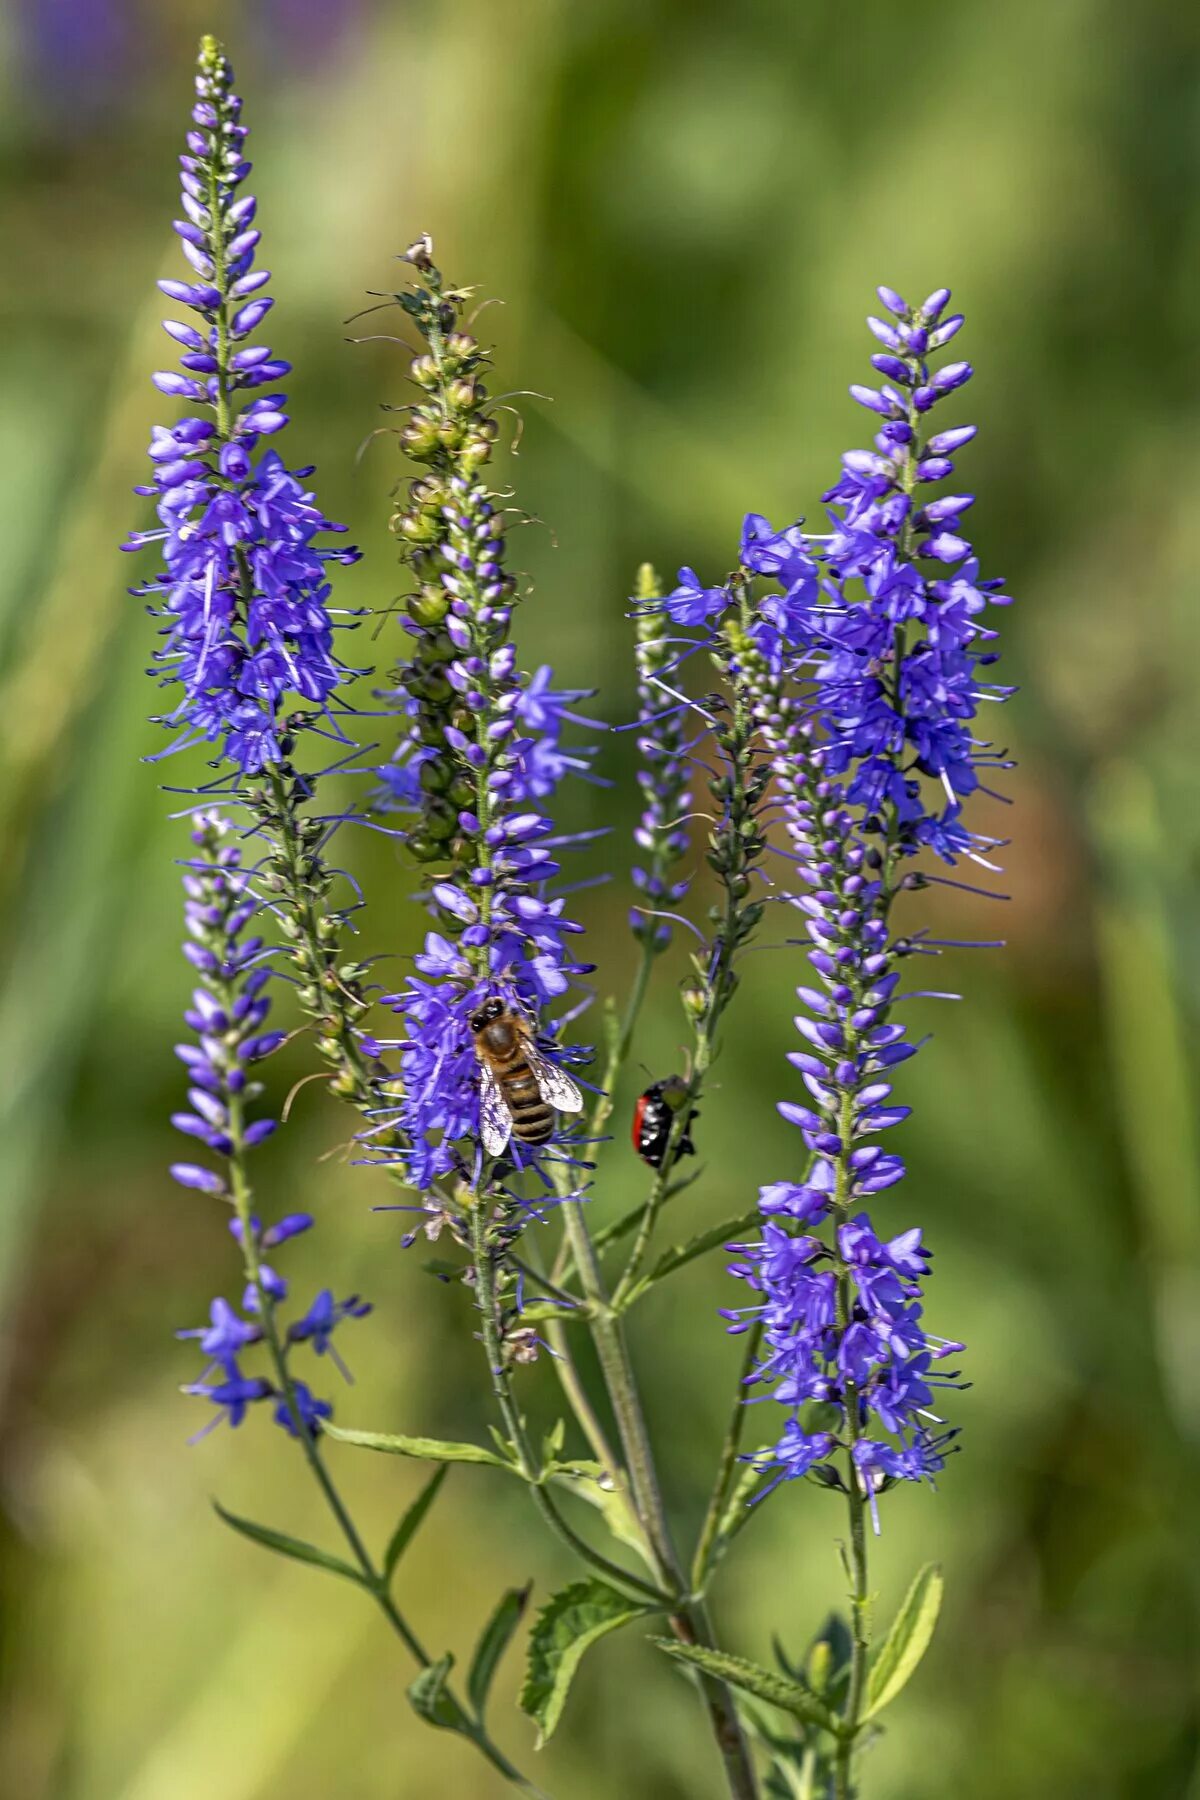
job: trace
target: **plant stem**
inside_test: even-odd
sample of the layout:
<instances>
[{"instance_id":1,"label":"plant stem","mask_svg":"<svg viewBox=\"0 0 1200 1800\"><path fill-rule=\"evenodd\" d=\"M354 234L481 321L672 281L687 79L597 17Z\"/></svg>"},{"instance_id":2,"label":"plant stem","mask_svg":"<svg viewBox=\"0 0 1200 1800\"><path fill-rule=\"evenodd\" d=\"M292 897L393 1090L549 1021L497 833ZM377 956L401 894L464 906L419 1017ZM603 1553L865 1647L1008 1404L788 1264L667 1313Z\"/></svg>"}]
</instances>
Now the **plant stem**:
<instances>
[{"instance_id":1,"label":"plant stem","mask_svg":"<svg viewBox=\"0 0 1200 1800\"><path fill-rule=\"evenodd\" d=\"M386 1581L367 1549L350 1512L324 1462L318 1440L306 1426L297 1403L286 1352L275 1317L274 1302L263 1281L253 1218L252 1193L245 1170L244 1111L241 1094L227 1095L228 1133L232 1147L228 1160L230 1190L239 1224L246 1278L255 1291L258 1316L281 1396L308 1466L362 1576L362 1583L410 1654L422 1668L429 1667L432 1659L389 1593ZM448 1686L444 1691L459 1718L458 1729L506 1779L532 1796L540 1793L503 1754Z\"/></svg>"},{"instance_id":2,"label":"plant stem","mask_svg":"<svg viewBox=\"0 0 1200 1800\"><path fill-rule=\"evenodd\" d=\"M561 1515L544 1485L542 1471L534 1453L507 1376L496 1318L496 1298L491 1247L488 1242L484 1203L477 1195L470 1209L470 1233L481 1322L481 1332L494 1393L504 1423L537 1510L556 1536L609 1582L649 1606L667 1608L673 1596L645 1582L594 1550Z\"/></svg>"},{"instance_id":3,"label":"plant stem","mask_svg":"<svg viewBox=\"0 0 1200 1800\"><path fill-rule=\"evenodd\" d=\"M853 1800L853 1761L867 1674L869 1647L867 1619L868 1601L868 1572L863 1481L853 1453L861 1435L860 1405L856 1383L845 1380L844 1408L846 1424L846 1487L850 1541L846 1556L849 1577L852 1645L849 1687L843 1715L844 1734L837 1741L835 1768L835 1800ZM853 1142L853 1096L844 1092L839 1109L839 1134L844 1148L838 1156L833 1201L836 1219L847 1218L852 1201L852 1181L848 1146ZM850 1273L835 1230L833 1248L836 1277L836 1309L839 1334L844 1334L850 1322L852 1302Z\"/></svg>"},{"instance_id":4,"label":"plant stem","mask_svg":"<svg viewBox=\"0 0 1200 1800\"><path fill-rule=\"evenodd\" d=\"M589 1323L624 1451L634 1505L652 1551L659 1579L672 1589L677 1602L668 1622L680 1642L716 1648L714 1636L703 1604L689 1597L670 1531L646 1423L620 1319L612 1309L579 1201L563 1196L562 1207L565 1224L584 1292L591 1303ZM757 1786L750 1754L732 1694L725 1684L703 1677L705 1701L733 1800L756 1800Z\"/></svg>"},{"instance_id":5,"label":"plant stem","mask_svg":"<svg viewBox=\"0 0 1200 1800\"><path fill-rule=\"evenodd\" d=\"M751 872L765 845L754 818L766 778L756 778L755 728L751 710L740 684L735 684L728 721L717 728L717 740L727 762L728 775L714 784L714 795L724 803L724 818L711 835L709 861L721 880L724 906L712 913L716 929L695 1010L688 1013L694 1020L695 1044L684 1096L676 1106L668 1138L629 1257L612 1299L613 1310L620 1312L628 1302L644 1260L691 1115L702 1094L705 1079L716 1054L718 1026L738 984L735 954L752 936L762 912L761 904L748 904ZM748 603L743 592L740 603L741 631L749 629Z\"/></svg>"}]
</instances>

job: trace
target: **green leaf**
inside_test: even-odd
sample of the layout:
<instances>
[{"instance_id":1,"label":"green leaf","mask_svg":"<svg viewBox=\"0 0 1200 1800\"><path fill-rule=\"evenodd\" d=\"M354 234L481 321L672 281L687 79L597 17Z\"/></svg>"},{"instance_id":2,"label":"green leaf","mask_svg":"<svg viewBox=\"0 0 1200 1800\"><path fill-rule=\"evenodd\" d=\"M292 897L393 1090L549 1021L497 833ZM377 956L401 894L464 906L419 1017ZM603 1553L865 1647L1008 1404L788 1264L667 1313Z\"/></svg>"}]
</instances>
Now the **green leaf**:
<instances>
[{"instance_id":1,"label":"green leaf","mask_svg":"<svg viewBox=\"0 0 1200 1800\"><path fill-rule=\"evenodd\" d=\"M400 1519L385 1552L383 1567L385 1579L390 1579L403 1554L428 1512L448 1471L448 1466L443 1464L436 1469L428 1482Z\"/></svg>"},{"instance_id":2,"label":"green leaf","mask_svg":"<svg viewBox=\"0 0 1200 1800\"><path fill-rule=\"evenodd\" d=\"M601 1638L654 1609L637 1604L600 1580L588 1579L571 1584L552 1597L537 1618L530 1635L525 1679L519 1705L538 1725L538 1748L544 1745L558 1724L574 1674L586 1649Z\"/></svg>"},{"instance_id":3,"label":"green leaf","mask_svg":"<svg viewBox=\"0 0 1200 1800\"><path fill-rule=\"evenodd\" d=\"M863 1718L870 1718L897 1697L916 1670L931 1640L942 1601L944 1583L939 1565L928 1564L918 1573L894 1621L873 1662L868 1679L867 1707Z\"/></svg>"},{"instance_id":4,"label":"green leaf","mask_svg":"<svg viewBox=\"0 0 1200 1800\"><path fill-rule=\"evenodd\" d=\"M695 1236L682 1245L672 1247L661 1255L646 1275L644 1285L649 1285L663 1278L696 1258L721 1245L731 1237L748 1230L761 1223L759 1211L752 1209L722 1222Z\"/></svg>"},{"instance_id":5,"label":"green leaf","mask_svg":"<svg viewBox=\"0 0 1200 1800\"><path fill-rule=\"evenodd\" d=\"M600 1252L633 1233L640 1224L645 1213L645 1202L641 1201L615 1220L598 1228L594 1235L594 1248ZM703 1166L671 1182L663 1196L662 1206L676 1198L697 1181L704 1172ZM574 1259L568 1259L565 1265L564 1280L574 1270Z\"/></svg>"},{"instance_id":6,"label":"green leaf","mask_svg":"<svg viewBox=\"0 0 1200 1800\"><path fill-rule=\"evenodd\" d=\"M849 1625L840 1614L832 1611L807 1651L803 1672L806 1685L836 1706L848 1685L852 1654L852 1638Z\"/></svg>"},{"instance_id":7,"label":"green leaf","mask_svg":"<svg viewBox=\"0 0 1200 1800\"><path fill-rule=\"evenodd\" d=\"M429 1258L421 1264L422 1272L428 1273L444 1283L461 1279L465 1265L446 1258Z\"/></svg>"},{"instance_id":8,"label":"green leaf","mask_svg":"<svg viewBox=\"0 0 1200 1800\"><path fill-rule=\"evenodd\" d=\"M520 1473L509 1460L481 1446L422 1437L373 1433L339 1427L323 1421L323 1434L349 1444L416 1459L444 1463L457 1462L483 1464L501 1467L512 1473Z\"/></svg>"},{"instance_id":9,"label":"green leaf","mask_svg":"<svg viewBox=\"0 0 1200 1800\"><path fill-rule=\"evenodd\" d=\"M810 1724L820 1726L836 1736L841 1732L841 1721L820 1699L800 1684L741 1657L697 1646L682 1644L670 1639L654 1639L667 1654L697 1668L703 1673L742 1689Z\"/></svg>"},{"instance_id":10,"label":"green leaf","mask_svg":"<svg viewBox=\"0 0 1200 1800\"><path fill-rule=\"evenodd\" d=\"M318 1567L364 1586L368 1585L361 1570L320 1549L271 1528L243 1518L227 1510L215 1499L212 1503L217 1514L230 1527L260 1545L292 1559Z\"/></svg>"},{"instance_id":11,"label":"green leaf","mask_svg":"<svg viewBox=\"0 0 1200 1800\"><path fill-rule=\"evenodd\" d=\"M753 1504L756 1494L767 1486L770 1478L768 1473L750 1464L745 1464L736 1476L717 1527L701 1576L702 1581L707 1584L716 1568L737 1536L756 1515L756 1509Z\"/></svg>"},{"instance_id":12,"label":"green leaf","mask_svg":"<svg viewBox=\"0 0 1200 1800\"><path fill-rule=\"evenodd\" d=\"M521 1588L508 1590L502 1597L480 1636L474 1652L467 1679L468 1697L478 1719L482 1721L490 1686L500 1661L524 1613L532 1587L531 1581Z\"/></svg>"},{"instance_id":13,"label":"green leaf","mask_svg":"<svg viewBox=\"0 0 1200 1800\"><path fill-rule=\"evenodd\" d=\"M602 1464L589 1459L579 1458L550 1464L544 1471L544 1477L596 1509L614 1538L636 1551L653 1575L657 1572L648 1554L646 1542L631 1507L627 1493L613 1486Z\"/></svg>"},{"instance_id":14,"label":"green leaf","mask_svg":"<svg viewBox=\"0 0 1200 1800\"><path fill-rule=\"evenodd\" d=\"M446 1685L454 1663L454 1656L449 1652L438 1661L422 1669L409 1686L407 1693L414 1710L428 1724L450 1730L461 1730L464 1722L461 1710L446 1691Z\"/></svg>"}]
</instances>

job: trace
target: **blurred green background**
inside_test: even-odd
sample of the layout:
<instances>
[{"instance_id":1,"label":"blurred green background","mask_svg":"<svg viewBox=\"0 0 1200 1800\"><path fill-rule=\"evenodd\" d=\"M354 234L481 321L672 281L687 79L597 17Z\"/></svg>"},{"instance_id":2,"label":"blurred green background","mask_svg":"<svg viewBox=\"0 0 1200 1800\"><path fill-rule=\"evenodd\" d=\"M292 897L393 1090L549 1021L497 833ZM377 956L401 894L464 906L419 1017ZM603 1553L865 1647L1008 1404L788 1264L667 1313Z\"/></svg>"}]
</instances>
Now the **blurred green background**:
<instances>
[{"instance_id":1,"label":"blurred green background","mask_svg":"<svg viewBox=\"0 0 1200 1800\"><path fill-rule=\"evenodd\" d=\"M400 463L387 437L354 455L403 386L400 348L342 341L364 290L396 283L393 253L428 228L447 271L505 302L485 315L504 388L532 388L518 460L496 462L538 524L512 540L536 591L519 622L526 661L549 659L616 721L633 705L625 595L638 560L724 571L745 509L812 516L842 448L864 437L845 385L864 376L873 285L955 288L978 378L954 413L983 427L963 461L985 573L1004 572L1020 604L1004 616L1012 807L1006 908L942 891L921 917L1011 946L942 970L970 1003L930 1015L938 1037L905 1078L911 1182L881 1204L937 1246L932 1323L971 1342L964 1443L940 1487L891 1497L873 1576L886 1615L921 1559L945 1561L949 1605L931 1655L866 1770L870 1800L1181 1800L1200 1796L1200 1196L1189 1043L1197 1007L1195 713L1198 439L1195 414L1200 26L1171 0L1010 0L1002 6L628 0L258 1L10 0L4 17L0 640L0 901L6 981L0 1008L4 1687L0 1792L35 1800L375 1800L502 1792L467 1750L411 1719L399 1653L360 1595L238 1541L212 1518L209 1496L304 1535L325 1531L289 1444L261 1419L188 1448L199 1405L176 1394L196 1359L170 1335L236 1282L218 1209L166 1180L181 1078L170 1051L185 990L174 865L183 837L151 767L150 631L115 545L133 519L163 348L154 278L173 265L174 169L199 31L225 35L248 103L267 263L276 273L272 343L296 364L290 460L319 462L323 502L368 553L341 588L350 604L386 606L398 586L386 502ZM358 1381L342 1421L453 1436L486 1429L467 1297L424 1276L374 1176L331 1158L347 1121L311 1089L259 1166L264 1206L312 1206L322 1224L289 1258L296 1279L367 1289L378 1307L350 1344ZM632 1634L594 1653L538 1774L560 1798L715 1794L711 1750L686 1685ZM685 1201L688 1229L734 1211L796 1154L767 1097L788 1092L789 988L800 972L787 953L752 958L701 1128L708 1178ZM463 1653L501 1587L535 1573L541 1595L566 1572L512 1483L456 1469L401 1587L422 1633ZM715 1314L732 1289L717 1256L636 1315L673 1505L696 1519L738 1356ZM716 1598L725 1641L765 1659L773 1629L797 1647L840 1591L833 1498L803 1486L779 1493L748 1530ZM410 950L419 926L402 866L384 840L356 840L352 859L370 895L370 947ZM598 862L623 868L634 803L628 735L605 743L610 789L578 788L562 804L573 825L616 827ZM335 1465L377 1541L418 1488L418 1468L334 1449ZM633 964L620 885L585 902L601 979L620 991ZM659 1074L677 1062L679 952L661 970L638 1054ZM622 1123L596 1208L626 1205L641 1189ZM501 1741L528 1764L531 1733L499 1704ZM543 1367L525 1377L531 1409L554 1402Z\"/></svg>"}]
</instances>

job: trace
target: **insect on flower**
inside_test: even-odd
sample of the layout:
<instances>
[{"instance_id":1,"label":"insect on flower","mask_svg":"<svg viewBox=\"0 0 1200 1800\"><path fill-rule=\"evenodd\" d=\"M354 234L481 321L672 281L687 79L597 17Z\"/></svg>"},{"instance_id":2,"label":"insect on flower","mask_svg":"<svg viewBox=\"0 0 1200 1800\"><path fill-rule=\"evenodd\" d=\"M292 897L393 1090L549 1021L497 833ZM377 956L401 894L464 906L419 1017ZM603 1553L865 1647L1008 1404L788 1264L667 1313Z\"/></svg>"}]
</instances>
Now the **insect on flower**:
<instances>
[{"instance_id":1,"label":"insect on flower","mask_svg":"<svg viewBox=\"0 0 1200 1800\"><path fill-rule=\"evenodd\" d=\"M474 1013L469 1021L480 1066L481 1127L484 1149L493 1157L501 1156L512 1134L524 1145L539 1146L549 1142L554 1126L553 1108L570 1114L582 1111L584 1098L572 1080L542 1054L535 1044L532 1024L521 1011L495 996Z\"/></svg>"},{"instance_id":2,"label":"insect on flower","mask_svg":"<svg viewBox=\"0 0 1200 1800\"><path fill-rule=\"evenodd\" d=\"M686 1100L687 1086L679 1076L672 1076L662 1081L652 1083L638 1099L634 1111L631 1136L635 1151L652 1169L661 1170L667 1153L674 1118ZM675 1151L676 1157L696 1152L689 1133L697 1112L693 1109L689 1114Z\"/></svg>"}]
</instances>

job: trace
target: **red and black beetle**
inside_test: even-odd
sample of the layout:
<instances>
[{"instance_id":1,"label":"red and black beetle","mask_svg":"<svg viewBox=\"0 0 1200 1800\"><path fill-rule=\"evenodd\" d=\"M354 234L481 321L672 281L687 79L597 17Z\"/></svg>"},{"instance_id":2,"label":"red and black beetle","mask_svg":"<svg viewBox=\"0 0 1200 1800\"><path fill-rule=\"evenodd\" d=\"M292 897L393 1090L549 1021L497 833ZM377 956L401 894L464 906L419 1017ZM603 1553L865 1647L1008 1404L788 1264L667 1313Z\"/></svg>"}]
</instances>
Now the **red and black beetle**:
<instances>
[{"instance_id":1,"label":"red and black beetle","mask_svg":"<svg viewBox=\"0 0 1200 1800\"><path fill-rule=\"evenodd\" d=\"M686 1101L687 1085L679 1076L674 1076L651 1084L638 1099L634 1111L631 1136L634 1149L648 1165L657 1170L662 1168L675 1116ZM676 1156L696 1153L689 1133L697 1112L692 1109L676 1148Z\"/></svg>"}]
</instances>

